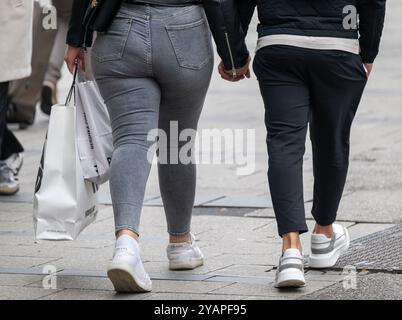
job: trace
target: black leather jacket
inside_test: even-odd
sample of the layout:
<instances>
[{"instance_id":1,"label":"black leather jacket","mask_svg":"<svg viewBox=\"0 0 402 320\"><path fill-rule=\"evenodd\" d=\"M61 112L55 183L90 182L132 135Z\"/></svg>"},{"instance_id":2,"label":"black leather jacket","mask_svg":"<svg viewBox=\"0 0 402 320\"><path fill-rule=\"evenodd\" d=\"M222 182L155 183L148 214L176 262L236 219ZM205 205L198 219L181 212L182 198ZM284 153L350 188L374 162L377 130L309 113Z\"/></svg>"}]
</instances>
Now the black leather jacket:
<instances>
[{"instance_id":1,"label":"black leather jacket","mask_svg":"<svg viewBox=\"0 0 402 320\"><path fill-rule=\"evenodd\" d=\"M208 20L212 34L217 45L218 52L224 63L226 70L235 70L241 68L246 65L249 55L245 42L245 35L248 31L243 29L243 27L248 27L252 14L240 15L242 5L250 0L148 0L140 0L139 2L154 4L174 5L181 2L183 6L190 3L199 2L203 4ZM74 0L71 19L67 39L67 44L74 47L90 47L92 44L92 37L83 25L84 17L91 0ZM255 11L253 6L252 11Z\"/></svg>"}]
</instances>

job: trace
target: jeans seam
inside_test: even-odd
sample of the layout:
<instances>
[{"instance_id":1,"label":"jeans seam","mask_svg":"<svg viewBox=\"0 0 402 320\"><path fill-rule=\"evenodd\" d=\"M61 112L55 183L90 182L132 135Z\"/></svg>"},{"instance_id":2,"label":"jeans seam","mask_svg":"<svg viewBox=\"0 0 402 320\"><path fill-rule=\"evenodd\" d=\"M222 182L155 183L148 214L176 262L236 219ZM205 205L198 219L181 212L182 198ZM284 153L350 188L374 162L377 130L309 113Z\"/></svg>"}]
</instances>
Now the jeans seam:
<instances>
[{"instance_id":1,"label":"jeans seam","mask_svg":"<svg viewBox=\"0 0 402 320\"><path fill-rule=\"evenodd\" d=\"M154 76L153 63L152 44L152 35L151 20L152 19L148 18L146 23L146 27L148 36L148 41L146 44L146 51L147 63L148 69L150 76Z\"/></svg>"}]
</instances>

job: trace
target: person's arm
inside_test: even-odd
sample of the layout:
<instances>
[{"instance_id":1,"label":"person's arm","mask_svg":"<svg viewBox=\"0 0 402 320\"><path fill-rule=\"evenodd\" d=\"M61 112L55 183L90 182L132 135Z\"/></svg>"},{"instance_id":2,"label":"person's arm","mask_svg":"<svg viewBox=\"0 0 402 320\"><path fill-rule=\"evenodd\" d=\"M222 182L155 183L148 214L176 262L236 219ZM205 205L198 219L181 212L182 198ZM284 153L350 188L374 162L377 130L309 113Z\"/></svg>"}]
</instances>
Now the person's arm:
<instances>
[{"instance_id":1,"label":"person's arm","mask_svg":"<svg viewBox=\"0 0 402 320\"><path fill-rule=\"evenodd\" d=\"M256 0L204 0L204 6L212 34L217 45L218 53L222 59L225 69L231 71L235 77L237 71L248 65L250 56L245 42L245 38L256 4ZM242 10L239 9L241 5Z\"/></svg>"},{"instance_id":2,"label":"person's arm","mask_svg":"<svg viewBox=\"0 0 402 320\"><path fill-rule=\"evenodd\" d=\"M84 20L87 9L90 3L90 0L74 0L72 10L68 33L66 42L70 47L79 48L85 47L89 44L84 42L88 39L86 39L86 29L83 25Z\"/></svg>"},{"instance_id":3,"label":"person's arm","mask_svg":"<svg viewBox=\"0 0 402 320\"><path fill-rule=\"evenodd\" d=\"M90 4L90 0L74 0L71 15L67 37L66 41L68 48L65 57L65 61L67 65L70 72L73 73L74 67L77 63L79 70L85 71L85 54L84 47L89 46L88 39L92 42L92 36L88 37L86 29L83 24L86 12Z\"/></svg>"},{"instance_id":4,"label":"person's arm","mask_svg":"<svg viewBox=\"0 0 402 320\"><path fill-rule=\"evenodd\" d=\"M372 64L377 56L378 55L380 42L384 25L386 5L386 0L358 0L357 4L359 17L359 27L361 55L362 59L365 64Z\"/></svg>"},{"instance_id":5,"label":"person's arm","mask_svg":"<svg viewBox=\"0 0 402 320\"><path fill-rule=\"evenodd\" d=\"M238 4L238 11L240 18L242 28L245 35L246 36L248 32L250 23L255 11L255 9L257 5L257 0L237 0Z\"/></svg>"}]
</instances>

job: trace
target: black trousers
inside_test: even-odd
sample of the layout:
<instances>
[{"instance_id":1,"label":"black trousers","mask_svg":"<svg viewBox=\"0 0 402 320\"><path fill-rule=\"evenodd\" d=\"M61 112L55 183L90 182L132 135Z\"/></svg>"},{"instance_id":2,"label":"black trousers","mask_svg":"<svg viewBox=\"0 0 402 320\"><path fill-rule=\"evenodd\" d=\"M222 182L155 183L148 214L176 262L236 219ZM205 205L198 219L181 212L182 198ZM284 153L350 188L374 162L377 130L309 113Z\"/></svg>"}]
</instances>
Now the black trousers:
<instances>
[{"instance_id":1,"label":"black trousers","mask_svg":"<svg viewBox=\"0 0 402 320\"><path fill-rule=\"evenodd\" d=\"M287 46L269 46L258 51L254 63L254 70L258 78L266 110L265 122L268 131L267 140L269 159L269 184L280 236L293 231L303 233L308 231L305 218L303 187L303 160L307 130L309 125L313 151L314 181L314 200L312 214L319 225L328 226L335 222L347 176L349 161L349 147L351 126L368 79L360 56L350 53L339 51L314 50Z\"/></svg>"},{"instance_id":2,"label":"black trousers","mask_svg":"<svg viewBox=\"0 0 402 320\"><path fill-rule=\"evenodd\" d=\"M17 153L23 152L24 150L22 146L18 140L12 132L8 129L6 120L7 114L7 100L8 88L9 84L8 82L0 83L0 161L9 158L12 154Z\"/></svg>"}]
</instances>

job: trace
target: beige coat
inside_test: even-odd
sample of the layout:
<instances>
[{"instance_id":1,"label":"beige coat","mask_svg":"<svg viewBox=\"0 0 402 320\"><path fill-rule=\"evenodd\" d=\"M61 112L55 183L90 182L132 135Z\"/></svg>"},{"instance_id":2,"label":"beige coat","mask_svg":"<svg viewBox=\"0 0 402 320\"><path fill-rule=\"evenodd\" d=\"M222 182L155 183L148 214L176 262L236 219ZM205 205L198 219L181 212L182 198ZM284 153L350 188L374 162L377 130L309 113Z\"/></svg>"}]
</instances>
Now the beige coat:
<instances>
[{"instance_id":1,"label":"beige coat","mask_svg":"<svg viewBox=\"0 0 402 320\"><path fill-rule=\"evenodd\" d=\"M33 8L33 0L0 0L0 82L5 82L28 77L31 73L32 40Z\"/></svg>"}]
</instances>

